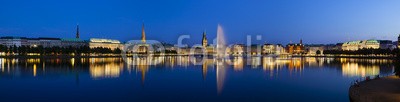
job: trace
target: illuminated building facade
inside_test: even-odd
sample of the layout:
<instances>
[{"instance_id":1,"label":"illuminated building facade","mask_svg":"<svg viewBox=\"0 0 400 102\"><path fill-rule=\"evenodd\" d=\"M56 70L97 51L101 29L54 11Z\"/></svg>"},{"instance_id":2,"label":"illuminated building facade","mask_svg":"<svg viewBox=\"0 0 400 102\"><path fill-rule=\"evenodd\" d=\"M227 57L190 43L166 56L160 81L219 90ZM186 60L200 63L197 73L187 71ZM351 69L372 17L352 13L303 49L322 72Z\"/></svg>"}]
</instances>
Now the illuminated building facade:
<instances>
[{"instance_id":1,"label":"illuminated building facade","mask_svg":"<svg viewBox=\"0 0 400 102\"><path fill-rule=\"evenodd\" d=\"M239 56L244 55L245 51L244 49L245 49L244 45L242 44L237 44L233 45L230 51L230 54L235 56Z\"/></svg>"},{"instance_id":2,"label":"illuminated building facade","mask_svg":"<svg viewBox=\"0 0 400 102\"><path fill-rule=\"evenodd\" d=\"M302 40L300 40L300 43L296 44L290 44L286 45L286 52L289 54L304 54L305 52L305 48L302 42Z\"/></svg>"},{"instance_id":3,"label":"illuminated building facade","mask_svg":"<svg viewBox=\"0 0 400 102\"><path fill-rule=\"evenodd\" d=\"M256 56L261 55L262 51L262 45L254 44L255 45L246 46L250 48L246 48L246 53L252 55L258 55Z\"/></svg>"},{"instance_id":4,"label":"illuminated building facade","mask_svg":"<svg viewBox=\"0 0 400 102\"><path fill-rule=\"evenodd\" d=\"M38 46L41 45L39 39L37 38L27 38L27 45L25 46L36 47Z\"/></svg>"},{"instance_id":5,"label":"illuminated building facade","mask_svg":"<svg viewBox=\"0 0 400 102\"><path fill-rule=\"evenodd\" d=\"M61 46L61 39L59 38L49 38L39 37L40 45L44 47L52 47Z\"/></svg>"},{"instance_id":6,"label":"illuminated building facade","mask_svg":"<svg viewBox=\"0 0 400 102\"><path fill-rule=\"evenodd\" d=\"M11 46L16 46L18 47L27 45L27 40L29 40L25 37L13 37L10 36L6 37L1 37L0 40L0 44L6 46L10 47Z\"/></svg>"},{"instance_id":7,"label":"illuminated building facade","mask_svg":"<svg viewBox=\"0 0 400 102\"><path fill-rule=\"evenodd\" d=\"M202 35L202 39L201 46L197 45L192 46L192 48L180 48L180 50L181 54L185 54L198 55L209 54L213 54L213 48L210 46L208 46L208 40L207 42L206 32L204 31Z\"/></svg>"},{"instance_id":8,"label":"illuminated building facade","mask_svg":"<svg viewBox=\"0 0 400 102\"><path fill-rule=\"evenodd\" d=\"M331 44L326 45L324 44L306 44L308 45L303 45L305 46L306 54L309 55L322 55L325 49L326 50L331 49L335 49L335 46L337 45Z\"/></svg>"},{"instance_id":9,"label":"illuminated building facade","mask_svg":"<svg viewBox=\"0 0 400 102\"><path fill-rule=\"evenodd\" d=\"M10 47L10 46L14 46L14 45L18 47L23 46L35 47L39 46L48 47L67 47L71 46L76 47L87 45L87 44L85 41L77 39L69 39L51 38L42 38L44 37L36 38L16 37L1 37L0 40L0 44L3 45Z\"/></svg>"},{"instance_id":10,"label":"illuminated building facade","mask_svg":"<svg viewBox=\"0 0 400 102\"><path fill-rule=\"evenodd\" d=\"M282 45L278 44L279 45L269 44L264 44L262 48L262 49L263 54L274 54L278 55L284 53L285 51L284 47Z\"/></svg>"},{"instance_id":11,"label":"illuminated building facade","mask_svg":"<svg viewBox=\"0 0 400 102\"><path fill-rule=\"evenodd\" d=\"M141 39L141 43L137 44L136 46L137 46L134 50L133 52L137 54L148 54L149 52L153 52L149 49L153 46L150 46L150 45L146 43L146 40L145 27L143 22L142 26Z\"/></svg>"},{"instance_id":12,"label":"illuminated building facade","mask_svg":"<svg viewBox=\"0 0 400 102\"><path fill-rule=\"evenodd\" d=\"M89 43L89 47L92 48L98 48L100 47L105 48L109 48L113 50L114 49L118 49L116 48L122 49L122 43L121 45L120 41L111 39L105 39L95 38L91 38Z\"/></svg>"},{"instance_id":13,"label":"illuminated building facade","mask_svg":"<svg viewBox=\"0 0 400 102\"><path fill-rule=\"evenodd\" d=\"M206 32L204 30L202 40L202 45L204 48L208 46L208 42L206 36Z\"/></svg>"},{"instance_id":14,"label":"illuminated building facade","mask_svg":"<svg viewBox=\"0 0 400 102\"><path fill-rule=\"evenodd\" d=\"M325 46L321 45L313 45L309 46L306 46L305 48L308 55L316 55L323 54L324 49L325 51Z\"/></svg>"},{"instance_id":15,"label":"illuminated building facade","mask_svg":"<svg viewBox=\"0 0 400 102\"><path fill-rule=\"evenodd\" d=\"M348 50L353 51L361 49L389 49L393 48L393 46L392 41L388 40L360 40L358 41L351 41L343 43L342 48L344 50Z\"/></svg>"}]
</instances>

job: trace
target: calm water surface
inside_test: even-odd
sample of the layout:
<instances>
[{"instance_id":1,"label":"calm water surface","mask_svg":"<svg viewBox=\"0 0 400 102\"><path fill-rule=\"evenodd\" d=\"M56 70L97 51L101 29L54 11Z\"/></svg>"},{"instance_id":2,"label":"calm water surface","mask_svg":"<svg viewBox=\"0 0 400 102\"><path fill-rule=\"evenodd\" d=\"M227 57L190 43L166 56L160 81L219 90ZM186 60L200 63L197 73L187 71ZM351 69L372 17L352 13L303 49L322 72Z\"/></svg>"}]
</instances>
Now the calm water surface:
<instances>
[{"instance_id":1,"label":"calm water surface","mask_svg":"<svg viewBox=\"0 0 400 102\"><path fill-rule=\"evenodd\" d=\"M151 57L129 58L125 60L121 58L87 58L55 59L22 59L0 58L0 98L1 102L14 101L121 101L147 102L150 101L222 101L242 101L246 102L253 101L318 101L322 102L331 101L349 101L348 96L348 88L351 82L358 78L368 76L393 73L394 66L392 60L378 59L360 59L338 58L289 58L254 57L250 58L235 57L228 60L219 60L210 58L194 57L168 56L164 57Z\"/></svg>"}]
</instances>

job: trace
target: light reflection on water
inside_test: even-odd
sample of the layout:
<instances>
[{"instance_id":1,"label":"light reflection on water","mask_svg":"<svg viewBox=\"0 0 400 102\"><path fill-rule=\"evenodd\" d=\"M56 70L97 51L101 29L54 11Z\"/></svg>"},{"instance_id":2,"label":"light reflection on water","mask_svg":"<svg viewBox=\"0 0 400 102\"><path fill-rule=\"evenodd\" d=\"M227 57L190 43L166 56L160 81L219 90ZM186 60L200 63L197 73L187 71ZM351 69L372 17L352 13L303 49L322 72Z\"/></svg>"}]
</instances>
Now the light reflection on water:
<instances>
[{"instance_id":1,"label":"light reflection on water","mask_svg":"<svg viewBox=\"0 0 400 102\"><path fill-rule=\"evenodd\" d=\"M230 59L220 60L209 58L196 57L178 56L165 56L161 57L145 57L129 58L125 61L121 58L82 58L60 59L42 59L38 58L30 59L0 58L0 79L11 79L15 80L29 78L35 78L35 80L39 80L43 78L54 77L61 77L70 75L74 75L78 83L79 79L88 75L93 80L120 79L120 77L132 75L139 77L141 85L146 86L146 78L150 76L149 85L155 87L152 83L156 83L154 77L164 75L162 78L172 78L172 76L168 76L169 73L174 74L186 74L180 71L184 70L195 71L186 78L195 79L198 77L207 82L215 80L215 85L206 87L211 89L215 88L218 97L225 98L219 94L224 94L225 86L229 86L228 89L234 86L238 87L243 84L255 85L260 84L258 78L254 79L250 76L258 74L263 73L267 76L268 80L277 80L294 81L289 77L307 78L307 75L320 75L318 71L328 70L327 74L334 75L338 72L337 78L341 77L346 78L341 84L347 85L352 80L361 77L383 74L389 74L393 72L393 61L384 59L362 59L340 58L317 58L313 57L299 58L289 58L257 57L248 58L238 57L234 57ZM234 83L238 80L244 80L253 80L254 83ZM174 84L197 83L199 82L188 81ZM312 79L302 79L306 85ZM225 94L229 94L233 90L228 90ZM209 99L220 99L213 96ZM341 102L348 97L343 97ZM262 87L255 87L256 90ZM244 77L239 79L238 76ZM198 93L192 92L193 95ZM200 74L192 74L194 73L202 73ZM263 100L261 97L259 100Z\"/></svg>"}]
</instances>

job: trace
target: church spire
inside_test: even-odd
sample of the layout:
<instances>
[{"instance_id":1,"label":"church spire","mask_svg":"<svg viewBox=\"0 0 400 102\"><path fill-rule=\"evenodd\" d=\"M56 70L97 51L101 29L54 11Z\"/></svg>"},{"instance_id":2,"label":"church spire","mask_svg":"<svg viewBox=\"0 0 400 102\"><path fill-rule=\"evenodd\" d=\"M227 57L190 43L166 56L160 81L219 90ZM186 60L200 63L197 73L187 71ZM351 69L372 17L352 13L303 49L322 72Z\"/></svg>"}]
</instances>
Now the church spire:
<instances>
[{"instance_id":1,"label":"church spire","mask_svg":"<svg viewBox=\"0 0 400 102\"><path fill-rule=\"evenodd\" d=\"M77 24L77 28L76 37L78 40L80 38L79 31L79 24Z\"/></svg>"},{"instance_id":2,"label":"church spire","mask_svg":"<svg viewBox=\"0 0 400 102\"><path fill-rule=\"evenodd\" d=\"M204 47L205 47L209 44L207 44L206 31L203 32L202 45Z\"/></svg>"},{"instance_id":3,"label":"church spire","mask_svg":"<svg viewBox=\"0 0 400 102\"><path fill-rule=\"evenodd\" d=\"M142 25L142 35L141 39L142 43L146 43L146 41L145 38L146 40L145 35L145 31L144 22Z\"/></svg>"},{"instance_id":4,"label":"church spire","mask_svg":"<svg viewBox=\"0 0 400 102\"><path fill-rule=\"evenodd\" d=\"M300 44L303 44L302 39L300 39Z\"/></svg>"}]
</instances>

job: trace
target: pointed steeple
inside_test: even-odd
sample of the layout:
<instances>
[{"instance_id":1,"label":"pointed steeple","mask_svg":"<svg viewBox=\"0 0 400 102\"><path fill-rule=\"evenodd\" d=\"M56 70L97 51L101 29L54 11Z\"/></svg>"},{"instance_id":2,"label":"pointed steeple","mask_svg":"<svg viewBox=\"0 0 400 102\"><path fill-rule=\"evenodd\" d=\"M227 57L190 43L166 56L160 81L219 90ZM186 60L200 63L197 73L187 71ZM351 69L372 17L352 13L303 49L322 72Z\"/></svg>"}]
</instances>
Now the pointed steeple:
<instances>
[{"instance_id":1,"label":"pointed steeple","mask_svg":"<svg viewBox=\"0 0 400 102\"><path fill-rule=\"evenodd\" d=\"M142 25L142 35L141 39L142 43L146 43L145 31L144 22Z\"/></svg>"},{"instance_id":2,"label":"pointed steeple","mask_svg":"<svg viewBox=\"0 0 400 102\"><path fill-rule=\"evenodd\" d=\"M202 41L202 46L205 47L208 45L206 35L206 31L204 29Z\"/></svg>"},{"instance_id":3,"label":"pointed steeple","mask_svg":"<svg viewBox=\"0 0 400 102\"><path fill-rule=\"evenodd\" d=\"M300 39L300 44L302 44L302 39Z\"/></svg>"},{"instance_id":4,"label":"pointed steeple","mask_svg":"<svg viewBox=\"0 0 400 102\"><path fill-rule=\"evenodd\" d=\"M77 25L76 38L79 39L80 38L79 31L79 24L77 24Z\"/></svg>"}]
</instances>

